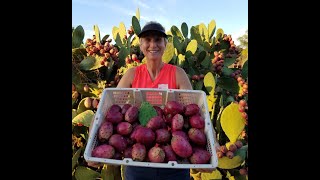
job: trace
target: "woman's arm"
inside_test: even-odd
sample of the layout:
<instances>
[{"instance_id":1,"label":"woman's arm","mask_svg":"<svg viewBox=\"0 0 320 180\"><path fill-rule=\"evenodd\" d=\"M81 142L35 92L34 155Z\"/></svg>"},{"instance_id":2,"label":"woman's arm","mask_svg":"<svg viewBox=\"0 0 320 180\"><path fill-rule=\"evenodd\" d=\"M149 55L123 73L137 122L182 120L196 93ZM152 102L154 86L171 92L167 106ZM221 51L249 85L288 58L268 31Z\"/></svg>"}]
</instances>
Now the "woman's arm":
<instances>
[{"instance_id":1,"label":"woman's arm","mask_svg":"<svg viewBox=\"0 0 320 180\"><path fill-rule=\"evenodd\" d=\"M132 83L134 78L135 71L135 67L128 69L119 82L117 86L117 88L131 88Z\"/></svg>"},{"instance_id":2,"label":"woman's arm","mask_svg":"<svg viewBox=\"0 0 320 180\"><path fill-rule=\"evenodd\" d=\"M193 90L193 88L189 79L185 71L181 68L177 66L176 69L176 81L178 89L184 89Z\"/></svg>"}]
</instances>

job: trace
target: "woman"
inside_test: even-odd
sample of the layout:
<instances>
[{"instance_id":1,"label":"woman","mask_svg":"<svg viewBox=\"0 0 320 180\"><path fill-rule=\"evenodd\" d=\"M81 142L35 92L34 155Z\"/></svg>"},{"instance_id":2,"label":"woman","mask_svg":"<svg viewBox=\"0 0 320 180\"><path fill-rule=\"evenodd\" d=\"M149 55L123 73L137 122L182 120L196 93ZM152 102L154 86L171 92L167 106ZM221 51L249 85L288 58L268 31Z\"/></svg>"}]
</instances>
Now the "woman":
<instances>
[{"instance_id":1,"label":"woman","mask_svg":"<svg viewBox=\"0 0 320 180\"><path fill-rule=\"evenodd\" d=\"M117 86L120 88L144 88L179 89L187 89L192 90L192 86L185 71L182 68L162 62L162 58L167 44L167 36L162 25L156 22L149 22L144 26L142 30L138 35L140 42L140 49L143 53L146 59L146 63L142 65L128 69L121 79ZM190 170L187 169L154 168L144 167L126 166L124 174L126 180L162 179L169 180L190 180Z\"/></svg>"},{"instance_id":2,"label":"woman","mask_svg":"<svg viewBox=\"0 0 320 180\"><path fill-rule=\"evenodd\" d=\"M138 35L140 42L140 49L146 58L146 63L142 65L128 69L121 79L116 88L149 88L172 89L187 89L192 90L193 88L187 75L182 68L169 64L163 62L162 59L167 43L167 36L162 25L156 22L149 22L144 26L142 30ZM130 166L126 166L123 168L124 172L124 180L147 180L151 179L168 180L190 180L190 169L157 168ZM206 169L199 171L203 172L210 172L214 169ZM98 164L88 162L90 163L88 165L95 166Z\"/></svg>"}]
</instances>

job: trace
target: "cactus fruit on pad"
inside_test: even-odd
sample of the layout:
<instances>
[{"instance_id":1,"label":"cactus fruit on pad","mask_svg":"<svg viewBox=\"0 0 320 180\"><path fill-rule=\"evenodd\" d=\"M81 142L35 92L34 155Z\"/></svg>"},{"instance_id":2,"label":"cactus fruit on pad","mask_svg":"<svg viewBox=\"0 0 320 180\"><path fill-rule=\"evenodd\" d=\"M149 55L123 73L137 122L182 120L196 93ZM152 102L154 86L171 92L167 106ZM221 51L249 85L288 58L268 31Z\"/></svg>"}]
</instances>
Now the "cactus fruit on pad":
<instances>
[{"instance_id":1,"label":"cactus fruit on pad","mask_svg":"<svg viewBox=\"0 0 320 180\"><path fill-rule=\"evenodd\" d=\"M139 121L142 126L146 126L146 125L151 118L157 116L157 113L153 106L148 102L142 102L140 107L139 110Z\"/></svg>"}]
</instances>

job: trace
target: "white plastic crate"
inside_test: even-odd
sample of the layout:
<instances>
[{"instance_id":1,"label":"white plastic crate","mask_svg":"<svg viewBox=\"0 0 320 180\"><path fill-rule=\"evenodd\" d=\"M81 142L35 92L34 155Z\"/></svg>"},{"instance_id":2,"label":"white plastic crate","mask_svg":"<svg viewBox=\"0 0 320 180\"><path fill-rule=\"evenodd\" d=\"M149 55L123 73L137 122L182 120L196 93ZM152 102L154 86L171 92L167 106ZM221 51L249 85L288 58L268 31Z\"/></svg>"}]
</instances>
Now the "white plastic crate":
<instances>
[{"instance_id":1,"label":"white plastic crate","mask_svg":"<svg viewBox=\"0 0 320 180\"><path fill-rule=\"evenodd\" d=\"M135 88L105 88L103 92L97 110L84 153L84 157L87 161L98 162L107 164L135 166L165 168L178 168L182 169L197 168L217 168L218 162L216 152L214 145L213 129L209 114L206 95L203 91L197 90L164 89ZM170 161L166 163L162 163L144 162L134 161L130 158L125 158L121 160L92 157L91 153L98 143L97 138L97 133L100 126L104 120L107 111L111 105L116 104L121 107L126 103L139 107L142 102L146 101L153 105L159 106L163 109L167 102L174 100L184 105L192 103L198 104L202 116L205 120L205 126L204 130L207 140L207 150L211 153L210 164L180 164L176 161Z\"/></svg>"}]
</instances>

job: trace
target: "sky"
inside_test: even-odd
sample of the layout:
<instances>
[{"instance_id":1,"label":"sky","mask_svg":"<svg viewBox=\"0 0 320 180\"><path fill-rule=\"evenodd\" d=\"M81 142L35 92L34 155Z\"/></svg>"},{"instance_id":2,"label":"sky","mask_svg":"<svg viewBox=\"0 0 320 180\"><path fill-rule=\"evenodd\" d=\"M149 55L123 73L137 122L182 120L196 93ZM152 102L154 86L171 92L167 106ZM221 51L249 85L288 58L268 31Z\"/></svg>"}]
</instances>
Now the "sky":
<instances>
[{"instance_id":1,"label":"sky","mask_svg":"<svg viewBox=\"0 0 320 180\"><path fill-rule=\"evenodd\" d=\"M216 23L216 30L221 27L225 34L230 34L236 45L241 45L237 40L238 37L243 35L248 28L248 0L194 0L190 1L182 0L72 0L72 26L75 28L80 25L82 26L85 32L85 36L84 40L92 37L94 33L93 28L96 24L99 28L101 38L108 34L109 34L112 39L112 29L114 26L119 27L119 23L123 22L127 30L132 24L132 17L135 16L138 8L140 12L140 24L141 28L149 21L156 21L162 24L168 32L173 25L178 27L181 32L181 25L183 22L187 23L189 31L188 33L190 38L190 30L191 26L199 25L200 23L204 23L208 28L208 25L213 19Z\"/></svg>"}]
</instances>

